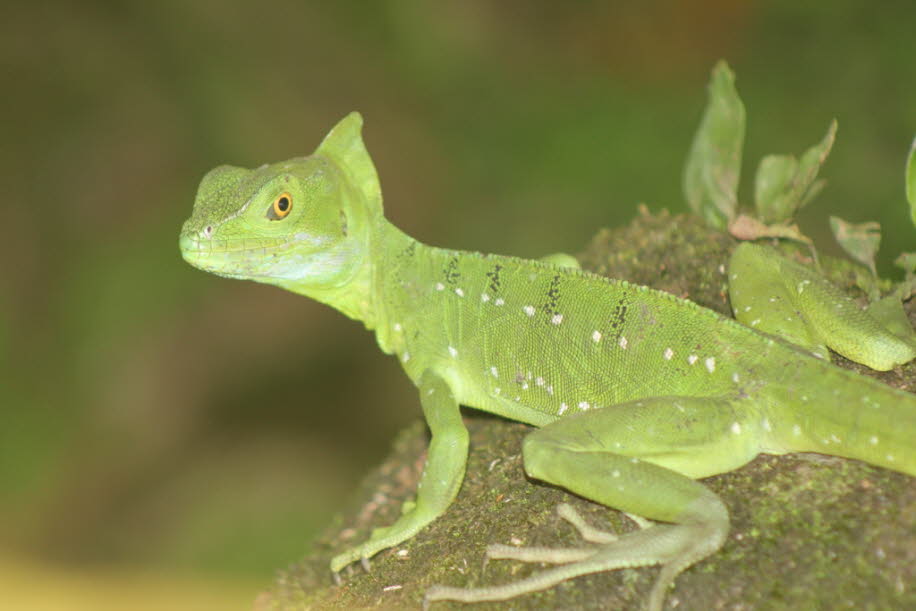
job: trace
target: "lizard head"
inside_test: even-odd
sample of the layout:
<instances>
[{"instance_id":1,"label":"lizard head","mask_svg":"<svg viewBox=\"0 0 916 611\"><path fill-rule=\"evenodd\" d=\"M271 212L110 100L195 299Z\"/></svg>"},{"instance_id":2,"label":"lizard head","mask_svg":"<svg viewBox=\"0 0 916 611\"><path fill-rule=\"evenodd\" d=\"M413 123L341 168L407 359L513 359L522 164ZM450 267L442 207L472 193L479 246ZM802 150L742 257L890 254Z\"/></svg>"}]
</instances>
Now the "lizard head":
<instances>
[{"instance_id":1,"label":"lizard head","mask_svg":"<svg viewBox=\"0 0 916 611\"><path fill-rule=\"evenodd\" d=\"M332 130L312 155L249 169L231 166L220 166L209 172L200 183L191 217L184 224L180 237L180 247L184 259L196 267L223 276L257 281L297 289L331 289L345 285L363 266L367 257L372 228L382 215L381 195L376 172L361 138L362 119L358 113L351 113Z\"/></svg>"}]
</instances>

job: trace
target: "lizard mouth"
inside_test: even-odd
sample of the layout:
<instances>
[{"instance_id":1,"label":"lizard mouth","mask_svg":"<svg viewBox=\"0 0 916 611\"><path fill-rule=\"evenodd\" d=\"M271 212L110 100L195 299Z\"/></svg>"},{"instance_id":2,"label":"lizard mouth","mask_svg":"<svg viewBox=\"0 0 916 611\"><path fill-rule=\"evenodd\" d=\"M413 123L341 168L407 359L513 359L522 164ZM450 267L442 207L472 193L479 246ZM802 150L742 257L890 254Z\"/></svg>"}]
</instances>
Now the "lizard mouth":
<instances>
[{"instance_id":1,"label":"lizard mouth","mask_svg":"<svg viewBox=\"0 0 916 611\"><path fill-rule=\"evenodd\" d=\"M195 257L204 257L212 255L234 255L240 253L266 253L297 241L286 237L267 238L263 237L249 238L217 239L212 238L202 239L192 234L181 234L179 241L180 249L186 259L190 256Z\"/></svg>"},{"instance_id":2,"label":"lizard mouth","mask_svg":"<svg viewBox=\"0 0 916 611\"><path fill-rule=\"evenodd\" d=\"M276 256L277 252L297 241L286 238L266 238L206 239L194 234L182 234L179 239L179 245L183 258L194 267L223 276L235 278L247 278L269 276L269 264Z\"/></svg>"},{"instance_id":3,"label":"lizard mouth","mask_svg":"<svg viewBox=\"0 0 916 611\"><path fill-rule=\"evenodd\" d=\"M308 244L310 250L322 246L322 241L314 239L306 234L278 237L255 237L220 239L203 237L194 232L180 234L179 243L182 256L192 266L221 276L240 279L276 278L280 268L289 266L290 256L280 256L288 253L291 248ZM291 259L300 259L308 253L302 253L298 256L293 255Z\"/></svg>"}]
</instances>

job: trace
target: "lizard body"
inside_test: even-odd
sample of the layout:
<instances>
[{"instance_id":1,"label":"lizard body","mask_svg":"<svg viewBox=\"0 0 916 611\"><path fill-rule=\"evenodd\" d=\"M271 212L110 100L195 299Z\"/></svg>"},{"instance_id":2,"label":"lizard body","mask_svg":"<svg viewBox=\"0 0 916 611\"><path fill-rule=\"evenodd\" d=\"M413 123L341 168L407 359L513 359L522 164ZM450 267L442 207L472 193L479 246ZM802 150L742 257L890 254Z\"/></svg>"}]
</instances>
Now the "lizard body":
<instances>
[{"instance_id":1,"label":"lizard body","mask_svg":"<svg viewBox=\"0 0 916 611\"><path fill-rule=\"evenodd\" d=\"M362 120L355 112L338 124L313 155L251 170L222 166L206 176L181 237L182 254L191 264L217 274L269 283L320 300L365 323L386 353L396 355L420 392L421 405L433 435L416 502L408 505L398 521L332 561L333 570L405 541L447 509L462 483L468 440L457 407L463 404L540 427L523 442L526 472L608 506L664 523L616 539L582 531L594 545L576 551L491 547L490 555L561 565L515 584L468 590L439 587L427 592L427 600L502 600L583 574L630 566L663 565L647 606L660 609L665 591L679 572L720 548L728 531L728 513L719 499L694 479L736 469L761 452L813 451L854 458L916 476L916 397L828 364L823 344L875 369L889 369L916 357L916 342L888 331L808 269L751 243L738 246L729 267L730 298L741 323L668 294L557 264L428 247L403 233L384 219L377 176L360 137ZM784 327L794 343L772 335Z\"/></svg>"}]
</instances>

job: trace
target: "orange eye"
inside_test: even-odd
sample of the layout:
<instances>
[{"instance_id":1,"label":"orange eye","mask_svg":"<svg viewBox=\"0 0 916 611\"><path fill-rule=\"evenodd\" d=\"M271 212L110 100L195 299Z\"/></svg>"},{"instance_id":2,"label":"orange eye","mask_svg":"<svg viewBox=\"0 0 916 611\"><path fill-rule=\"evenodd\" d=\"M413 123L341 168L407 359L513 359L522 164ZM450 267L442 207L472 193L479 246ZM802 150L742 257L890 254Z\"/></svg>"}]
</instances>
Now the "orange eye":
<instances>
[{"instance_id":1,"label":"orange eye","mask_svg":"<svg viewBox=\"0 0 916 611\"><path fill-rule=\"evenodd\" d=\"M268 212L268 217L272 220L280 220L286 217L290 212L292 208L292 197L288 192L284 192L276 198Z\"/></svg>"}]
</instances>

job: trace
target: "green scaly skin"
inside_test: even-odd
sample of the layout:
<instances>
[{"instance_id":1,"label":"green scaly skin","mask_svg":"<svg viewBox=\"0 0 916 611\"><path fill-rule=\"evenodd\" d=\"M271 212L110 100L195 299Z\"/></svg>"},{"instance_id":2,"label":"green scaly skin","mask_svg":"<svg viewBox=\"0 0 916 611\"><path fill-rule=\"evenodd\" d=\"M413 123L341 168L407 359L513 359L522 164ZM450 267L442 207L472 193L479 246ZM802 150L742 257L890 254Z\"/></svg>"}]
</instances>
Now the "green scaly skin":
<instances>
[{"instance_id":1,"label":"green scaly skin","mask_svg":"<svg viewBox=\"0 0 916 611\"><path fill-rule=\"evenodd\" d=\"M854 458L916 476L916 397L830 365L826 347L875 369L887 370L916 357L913 331L895 335L807 268L781 258L764 247L746 243L737 248L729 267L730 298L740 323L663 292L578 271L570 258L555 254L541 262L428 247L401 232L383 217L379 181L361 138L362 118L354 112L339 123L312 155L251 170L221 165L205 177L179 242L184 258L194 266L224 276L268 283L325 302L374 331L382 351L397 356L419 391L422 410L433 435L417 498L393 525L375 530L369 540L332 559L332 571L406 541L447 509L463 481L468 439L458 408L462 404L541 427L525 439L523 453L527 474L611 507L662 523L619 537L584 527L568 507L561 512L591 544L578 550L490 546L489 556L559 565L519 582L476 589L433 587L425 600L504 600L584 574L636 566L663 566L646 606L656 611L677 574L720 548L728 533L728 512L718 497L694 480L738 468L759 454L809 451Z\"/></svg>"}]
</instances>

